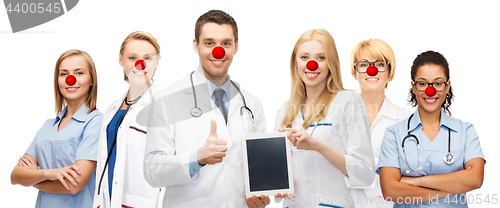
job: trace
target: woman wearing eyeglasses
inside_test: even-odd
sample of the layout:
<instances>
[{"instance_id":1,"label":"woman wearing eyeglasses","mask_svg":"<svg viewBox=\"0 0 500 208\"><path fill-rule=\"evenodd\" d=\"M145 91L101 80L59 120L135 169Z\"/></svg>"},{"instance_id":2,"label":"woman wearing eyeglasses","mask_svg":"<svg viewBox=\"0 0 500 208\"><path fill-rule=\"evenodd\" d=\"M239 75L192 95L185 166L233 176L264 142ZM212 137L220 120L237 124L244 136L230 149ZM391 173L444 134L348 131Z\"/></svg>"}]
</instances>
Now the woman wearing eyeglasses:
<instances>
[{"instance_id":1,"label":"woman wearing eyeglasses","mask_svg":"<svg viewBox=\"0 0 500 208\"><path fill-rule=\"evenodd\" d=\"M364 102L370 123L371 135L371 141L375 162L377 164L380 149L386 128L409 117L411 112L392 103L384 94L389 82L393 80L396 67L395 57L392 48L385 42L379 39L370 39L362 41L355 46L351 54L350 64L351 66L351 73L358 82L360 87L360 95ZM393 207L393 203L384 200L380 187L380 181L377 175L375 182L370 187L362 188L351 187L351 196L356 207L376 207L380 208L387 207Z\"/></svg>"},{"instance_id":2,"label":"woman wearing eyeglasses","mask_svg":"<svg viewBox=\"0 0 500 208\"><path fill-rule=\"evenodd\" d=\"M414 114L407 119L388 128L385 134L380 153L377 172L379 173L382 191L385 198L396 203L394 207L467 207L467 198L465 193L481 187L483 181L485 160L480 145L479 138L472 124L450 117L450 107L453 96L449 74L449 68L446 59L439 53L432 51L428 51L418 55L414 61L411 69L412 87L410 91L410 103L418 108Z\"/></svg>"}]
</instances>

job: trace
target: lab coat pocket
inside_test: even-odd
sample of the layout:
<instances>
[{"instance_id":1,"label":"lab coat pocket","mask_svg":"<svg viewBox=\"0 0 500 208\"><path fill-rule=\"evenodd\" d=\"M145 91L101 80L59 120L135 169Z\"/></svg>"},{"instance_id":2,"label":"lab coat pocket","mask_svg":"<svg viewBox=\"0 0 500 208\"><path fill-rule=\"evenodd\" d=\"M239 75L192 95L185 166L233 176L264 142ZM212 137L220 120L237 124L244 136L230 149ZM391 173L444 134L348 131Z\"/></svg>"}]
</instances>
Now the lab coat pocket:
<instances>
[{"instance_id":1,"label":"lab coat pocket","mask_svg":"<svg viewBox=\"0 0 500 208\"><path fill-rule=\"evenodd\" d=\"M138 147L143 150L145 149L145 147L147 136L147 131L145 127L135 124L132 123L128 128L127 143L129 145L133 145Z\"/></svg>"},{"instance_id":2,"label":"lab coat pocket","mask_svg":"<svg viewBox=\"0 0 500 208\"><path fill-rule=\"evenodd\" d=\"M182 203L172 207L173 208L185 208L202 207L210 207L209 202L209 197L205 197L203 198L197 199Z\"/></svg>"},{"instance_id":3,"label":"lab coat pocket","mask_svg":"<svg viewBox=\"0 0 500 208\"><path fill-rule=\"evenodd\" d=\"M102 198L104 197L96 194L94 195L93 208L99 208L103 207L100 205L104 204L102 203L103 199Z\"/></svg>"},{"instance_id":4,"label":"lab coat pocket","mask_svg":"<svg viewBox=\"0 0 500 208\"><path fill-rule=\"evenodd\" d=\"M311 136L317 140L319 141L323 141L329 139L330 137L331 128L331 124L329 123L319 123L317 127L315 126L311 127L310 126L308 131L310 136ZM316 125L315 123L314 125Z\"/></svg>"},{"instance_id":5,"label":"lab coat pocket","mask_svg":"<svg viewBox=\"0 0 500 208\"><path fill-rule=\"evenodd\" d=\"M122 207L145 208L155 208L156 206L156 200L135 195L128 194L124 193L123 198Z\"/></svg>"}]
</instances>

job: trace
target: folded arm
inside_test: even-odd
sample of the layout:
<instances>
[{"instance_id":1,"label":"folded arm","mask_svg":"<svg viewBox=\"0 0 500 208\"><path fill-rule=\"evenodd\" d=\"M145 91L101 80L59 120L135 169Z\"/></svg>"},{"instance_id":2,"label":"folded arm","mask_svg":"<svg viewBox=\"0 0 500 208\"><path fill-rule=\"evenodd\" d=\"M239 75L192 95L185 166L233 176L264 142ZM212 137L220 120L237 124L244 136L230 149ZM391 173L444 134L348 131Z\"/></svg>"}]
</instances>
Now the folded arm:
<instances>
[{"instance_id":1,"label":"folded arm","mask_svg":"<svg viewBox=\"0 0 500 208\"><path fill-rule=\"evenodd\" d=\"M433 200L437 198L443 198L448 196L452 194L446 192L429 188L414 186L401 181L401 172L399 168L391 167L381 167L379 170L380 180L382 191L384 198L388 201L393 201L399 203L419 203L428 201Z\"/></svg>"},{"instance_id":2,"label":"folded arm","mask_svg":"<svg viewBox=\"0 0 500 208\"><path fill-rule=\"evenodd\" d=\"M42 191L55 194L77 194L84 187L94 171L96 165L96 161L80 160L76 161L74 165L56 169L38 169L37 163L37 159L27 153L23 158L24 158L13 170L11 174L11 180L12 184L19 184L25 186L32 186Z\"/></svg>"},{"instance_id":3,"label":"folded arm","mask_svg":"<svg viewBox=\"0 0 500 208\"><path fill-rule=\"evenodd\" d=\"M484 160L481 158L475 158L468 161L464 166L464 170L457 171L448 174L438 175L433 175L418 177L404 177L400 180L403 182L415 186L419 186L439 190L453 194L460 194L468 192L481 187L483 182L484 174Z\"/></svg>"},{"instance_id":4,"label":"folded arm","mask_svg":"<svg viewBox=\"0 0 500 208\"><path fill-rule=\"evenodd\" d=\"M18 184L24 186L28 187L45 180L49 180L45 170L39 170L37 164L37 159L30 155L25 153L23 157L19 161L18 165L16 165L12 171L11 176L11 183L14 185Z\"/></svg>"},{"instance_id":5,"label":"folded arm","mask_svg":"<svg viewBox=\"0 0 500 208\"><path fill-rule=\"evenodd\" d=\"M70 189L68 190L64 187L60 181L54 180L46 180L32 186L44 192L55 194L70 194L75 195L81 191L85 186L92 175L96 166L97 161L81 160L77 160L74 165L78 167L80 171L81 175L76 178L76 182L71 186L66 186ZM72 183L66 178L64 178L66 184Z\"/></svg>"}]
</instances>

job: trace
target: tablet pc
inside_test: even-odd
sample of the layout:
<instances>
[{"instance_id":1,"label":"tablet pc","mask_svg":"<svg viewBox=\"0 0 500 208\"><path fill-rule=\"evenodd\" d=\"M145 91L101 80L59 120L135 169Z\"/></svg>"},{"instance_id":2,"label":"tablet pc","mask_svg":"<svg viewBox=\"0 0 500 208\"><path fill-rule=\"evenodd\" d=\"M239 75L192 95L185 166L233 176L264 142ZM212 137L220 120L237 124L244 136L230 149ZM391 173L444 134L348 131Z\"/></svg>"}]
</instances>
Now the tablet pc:
<instances>
[{"instance_id":1,"label":"tablet pc","mask_svg":"<svg viewBox=\"0 0 500 208\"><path fill-rule=\"evenodd\" d=\"M280 133L272 133L248 134L243 141L243 158L244 172L246 196L249 197L255 195L259 196L262 195L273 196L278 193L294 193L294 188L291 155L291 144L286 137L286 132Z\"/></svg>"}]
</instances>

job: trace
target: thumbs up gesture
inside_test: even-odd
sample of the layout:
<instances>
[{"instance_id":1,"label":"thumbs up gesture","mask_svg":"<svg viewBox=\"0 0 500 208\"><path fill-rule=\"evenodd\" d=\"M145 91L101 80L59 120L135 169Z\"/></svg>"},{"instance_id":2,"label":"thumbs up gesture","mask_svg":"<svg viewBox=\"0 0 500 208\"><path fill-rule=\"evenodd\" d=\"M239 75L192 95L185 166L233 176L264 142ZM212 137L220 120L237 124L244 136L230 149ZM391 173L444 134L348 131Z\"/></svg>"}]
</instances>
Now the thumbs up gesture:
<instances>
[{"instance_id":1,"label":"thumbs up gesture","mask_svg":"<svg viewBox=\"0 0 500 208\"><path fill-rule=\"evenodd\" d=\"M201 147L198 151L197 157L199 165L212 164L220 163L226 155L227 147L227 140L217 137L217 123L213 118L211 121L211 130L205 144Z\"/></svg>"}]
</instances>

